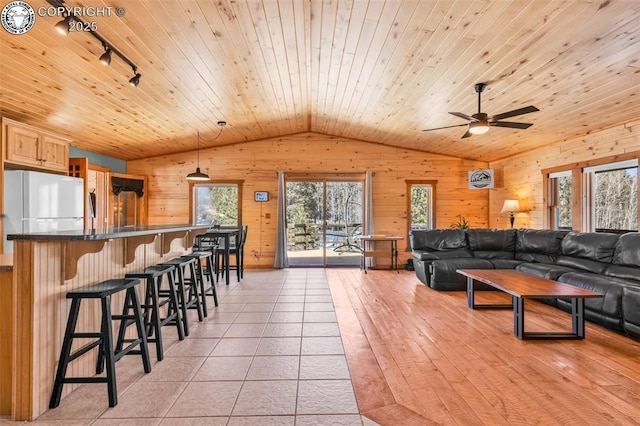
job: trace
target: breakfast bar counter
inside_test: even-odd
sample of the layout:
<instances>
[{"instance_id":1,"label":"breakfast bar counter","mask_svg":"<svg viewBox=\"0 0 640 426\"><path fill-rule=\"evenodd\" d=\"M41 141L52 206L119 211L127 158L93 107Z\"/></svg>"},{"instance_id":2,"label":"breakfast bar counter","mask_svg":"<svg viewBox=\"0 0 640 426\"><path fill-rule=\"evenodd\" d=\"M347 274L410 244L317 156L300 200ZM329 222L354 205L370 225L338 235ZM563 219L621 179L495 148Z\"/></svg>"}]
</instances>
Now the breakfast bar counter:
<instances>
[{"instance_id":1,"label":"breakfast bar counter","mask_svg":"<svg viewBox=\"0 0 640 426\"><path fill-rule=\"evenodd\" d=\"M3 266L2 273L12 275L9 294L13 309L8 330L10 346L9 361L0 356L0 362L10 362L11 370L2 369L2 380L11 390L9 397L0 389L0 408L9 407L12 420L33 420L47 410L62 340L69 310L69 303L65 296L67 292L113 278L122 278L127 273L171 259L189 252L197 235L206 232L208 225L168 225L54 232L50 233L10 234L7 239L14 242L13 267ZM95 357L86 356L75 361L72 365L73 375L91 375L95 367ZM86 325L92 328L99 323L98 315L85 315L79 321L79 326ZM65 386L65 394L74 389L77 385ZM114 297L114 303L119 303Z\"/></svg>"}]
</instances>

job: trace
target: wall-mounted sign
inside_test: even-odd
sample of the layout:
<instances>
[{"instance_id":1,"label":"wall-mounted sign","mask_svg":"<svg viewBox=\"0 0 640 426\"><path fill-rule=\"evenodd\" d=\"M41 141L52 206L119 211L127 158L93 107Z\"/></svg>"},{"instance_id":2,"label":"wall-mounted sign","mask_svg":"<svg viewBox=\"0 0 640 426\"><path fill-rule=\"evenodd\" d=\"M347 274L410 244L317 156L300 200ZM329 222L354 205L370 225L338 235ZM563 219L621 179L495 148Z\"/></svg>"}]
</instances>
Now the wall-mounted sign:
<instances>
[{"instance_id":1,"label":"wall-mounted sign","mask_svg":"<svg viewBox=\"0 0 640 426\"><path fill-rule=\"evenodd\" d=\"M493 169L482 169L480 170L473 170L468 172L468 189L486 189L494 187L494 173Z\"/></svg>"}]
</instances>

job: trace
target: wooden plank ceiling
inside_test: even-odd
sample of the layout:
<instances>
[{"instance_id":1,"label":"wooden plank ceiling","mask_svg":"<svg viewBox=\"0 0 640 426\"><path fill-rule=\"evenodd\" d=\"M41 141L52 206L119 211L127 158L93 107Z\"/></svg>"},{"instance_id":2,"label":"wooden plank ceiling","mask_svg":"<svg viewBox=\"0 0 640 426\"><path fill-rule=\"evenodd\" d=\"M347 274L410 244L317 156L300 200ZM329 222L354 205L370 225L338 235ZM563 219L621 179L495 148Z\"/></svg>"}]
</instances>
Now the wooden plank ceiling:
<instances>
[{"instance_id":1,"label":"wooden plank ceiling","mask_svg":"<svg viewBox=\"0 0 640 426\"><path fill-rule=\"evenodd\" d=\"M103 46L89 34L73 33L64 38L53 29L61 17L37 16L34 29L18 37L0 29L0 114L71 137L75 147L127 160L196 149L196 131L201 132L201 147L210 147L309 131L491 162L542 145L639 118L640 56L640 2L636 0L543 1L315 0L69 0L67 6L124 6L126 14L83 19L97 22L99 34L134 62L142 75L139 88L130 87L131 68L115 56L108 68L98 62ZM482 100L482 111L491 115L533 104L541 110L509 120L534 123L527 131L493 127L487 134L461 139L465 126L422 133L427 128L465 124L464 120L447 112L477 113L475 82L488 82ZM218 119L229 123L216 141ZM34 9L50 5L43 0L29 0Z\"/></svg>"}]
</instances>

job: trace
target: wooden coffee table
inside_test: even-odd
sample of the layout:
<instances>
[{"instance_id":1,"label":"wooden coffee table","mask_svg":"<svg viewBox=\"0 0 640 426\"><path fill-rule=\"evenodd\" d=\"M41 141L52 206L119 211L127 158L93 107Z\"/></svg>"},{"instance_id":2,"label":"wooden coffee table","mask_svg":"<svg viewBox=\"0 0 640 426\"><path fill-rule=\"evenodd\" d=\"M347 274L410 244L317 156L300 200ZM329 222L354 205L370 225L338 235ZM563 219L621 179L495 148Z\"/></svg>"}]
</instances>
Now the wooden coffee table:
<instances>
[{"instance_id":1,"label":"wooden coffee table","mask_svg":"<svg viewBox=\"0 0 640 426\"><path fill-rule=\"evenodd\" d=\"M585 333L584 302L585 298L603 297L602 294L578 287L539 277L526 274L513 270L497 270L461 269L456 272L467 277L467 292L468 306L473 309L508 308L513 308L514 314L514 335L521 339L584 339ZM573 333L554 332L524 332L524 325L525 312L524 305L524 300L528 298L543 298L546 297L562 297L571 299L572 307L571 313ZM512 304L476 304L474 300L474 280L487 284L512 296Z\"/></svg>"}]
</instances>

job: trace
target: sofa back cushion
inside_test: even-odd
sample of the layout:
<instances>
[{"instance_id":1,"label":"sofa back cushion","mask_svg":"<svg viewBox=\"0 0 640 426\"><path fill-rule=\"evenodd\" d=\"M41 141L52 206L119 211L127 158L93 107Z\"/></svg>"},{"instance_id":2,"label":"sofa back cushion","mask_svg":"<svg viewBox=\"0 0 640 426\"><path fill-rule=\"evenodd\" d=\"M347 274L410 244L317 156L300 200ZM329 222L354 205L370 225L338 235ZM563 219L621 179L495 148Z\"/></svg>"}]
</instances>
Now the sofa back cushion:
<instances>
[{"instance_id":1,"label":"sofa back cushion","mask_svg":"<svg viewBox=\"0 0 640 426\"><path fill-rule=\"evenodd\" d=\"M611 263L616 245L619 239L619 235L611 233L577 232L572 231L567 234L562 241L561 247L562 253L565 256L587 259L605 263Z\"/></svg>"},{"instance_id":2,"label":"sofa back cushion","mask_svg":"<svg viewBox=\"0 0 640 426\"><path fill-rule=\"evenodd\" d=\"M636 267L640 269L640 232L631 232L619 236L618 240L615 247L612 263L616 265Z\"/></svg>"},{"instance_id":3,"label":"sofa back cushion","mask_svg":"<svg viewBox=\"0 0 640 426\"><path fill-rule=\"evenodd\" d=\"M611 262L616 244L619 238L619 234L605 233L593 233L569 232L563 240L561 245L562 255L557 259L557 264L602 275Z\"/></svg>"},{"instance_id":4,"label":"sofa back cushion","mask_svg":"<svg viewBox=\"0 0 640 426\"><path fill-rule=\"evenodd\" d=\"M467 237L470 250L472 250L474 257L488 259L514 259L516 240L516 230L512 229L470 229L466 231Z\"/></svg>"},{"instance_id":5,"label":"sofa back cushion","mask_svg":"<svg viewBox=\"0 0 640 426\"><path fill-rule=\"evenodd\" d=\"M564 237L569 231L550 230L518 229L516 236L516 248L515 259L528 262L555 263L557 257L561 252L561 244Z\"/></svg>"},{"instance_id":6,"label":"sofa back cushion","mask_svg":"<svg viewBox=\"0 0 640 426\"><path fill-rule=\"evenodd\" d=\"M630 232L620 236L616 244L612 261L612 265L608 266L604 273L609 276L640 282L640 233L636 232Z\"/></svg>"},{"instance_id":7,"label":"sofa back cushion","mask_svg":"<svg viewBox=\"0 0 640 426\"><path fill-rule=\"evenodd\" d=\"M464 230L448 229L437 229L435 230L411 230L409 236L412 250L436 251L455 250L468 249L467 239Z\"/></svg>"}]
</instances>

